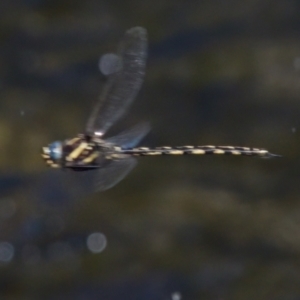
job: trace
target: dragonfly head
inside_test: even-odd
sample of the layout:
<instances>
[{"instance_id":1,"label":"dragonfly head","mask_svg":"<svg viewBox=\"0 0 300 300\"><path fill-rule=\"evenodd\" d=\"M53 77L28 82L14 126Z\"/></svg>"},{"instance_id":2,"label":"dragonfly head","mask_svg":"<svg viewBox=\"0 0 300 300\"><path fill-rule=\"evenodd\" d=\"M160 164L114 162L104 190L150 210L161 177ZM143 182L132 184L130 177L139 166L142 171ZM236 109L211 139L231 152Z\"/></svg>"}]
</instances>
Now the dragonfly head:
<instances>
[{"instance_id":1,"label":"dragonfly head","mask_svg":"<svg viewBox=\"0 0 300 300\"><path fill-rule=\"evenodd\" d=\"M54 168L56 168L60 167L60 162L62 158L62 142L58 141L56 141L48 145L48 147L43 147L42 150L42 156L45 160L48 165Z\"/></svg>"}]
</instances>

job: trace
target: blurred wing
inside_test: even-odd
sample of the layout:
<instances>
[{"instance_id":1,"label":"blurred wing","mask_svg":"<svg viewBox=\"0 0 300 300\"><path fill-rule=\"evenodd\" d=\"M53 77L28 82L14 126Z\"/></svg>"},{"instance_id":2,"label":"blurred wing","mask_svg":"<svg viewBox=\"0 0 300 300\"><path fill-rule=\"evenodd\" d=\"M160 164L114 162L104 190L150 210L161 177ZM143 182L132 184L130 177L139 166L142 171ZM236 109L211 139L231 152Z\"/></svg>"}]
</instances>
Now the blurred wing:
<instances>
[{"instance_id":1,"label":"blurred wing","mask_svg":"<svg viewBox=\"0 0 300 300\"><path fill-rule=\"evenodd\" d=\"M148 134L150 130L150 126L149 123L145 122L137 125L115 136L106 139L105 141L106 141L115 145L121 146L123 148L130 148L134 147L139 144L140 141Z\"/></svg>"},{"instance_id":2,"label":"blurred wing","mask_svg":"<svg viewBox=\"0 0 300 300\"><path fill-rule=\"evenodd\" d=\"M108 189L112 187L118 183L135 167L136 163L136 158L129 156L125 156L117 160L107 160L104 166L93 173L95 173L94 188L95 191L103 191Z\"/></svg>"},{"instance_id":3,"label":"blurred wing","mask_svg":"<svg viewBox=\"0 0 300 300\"><path fill-rule=\"evenodd\" d=\"M34 191L31 197L41 209L51 210L52 211L57 209L60 213L67 212L72 205L77 201L81 200L96 191L103 191L112 187L122 180L134 167L136 164L136 159L133 157L124 155L124 156L117 160L104 160L99 169L80 172L71 170L66 170L59 172L53 169L50 169L35 180L31 180L35 185Z\"/></svg>"},{"instance_id":4,"label":"blurred wing","mask_svg":"<svg viewBox=\"0 0 300 300\"><path fill-rule=\"evenodd\" d=\"M141 27L134 27L126 32L120 44L118 52L120 66L116 70L116 71L108 76L108 80L100 96L100 100L94 109L87 123L86 128L87 134L99 133L99 135L103 135L124 113L136 96L142 84L144 78L147 52L147 33L145 29Z\"/></svg>"}]
</instances>

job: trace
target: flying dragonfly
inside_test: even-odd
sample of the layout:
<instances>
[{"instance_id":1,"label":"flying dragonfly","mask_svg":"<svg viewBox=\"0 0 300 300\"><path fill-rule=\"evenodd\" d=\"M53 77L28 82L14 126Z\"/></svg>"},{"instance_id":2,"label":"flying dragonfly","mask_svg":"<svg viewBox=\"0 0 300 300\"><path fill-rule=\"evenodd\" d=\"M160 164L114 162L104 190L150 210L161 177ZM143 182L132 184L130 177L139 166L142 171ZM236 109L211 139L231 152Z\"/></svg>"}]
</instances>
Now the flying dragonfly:
<instances>
[{"instance_id":1,"label":"flying dragonfly","mask_svg":"<svg viewBox=\"0 0 300 300\"><path fill-rule=\"evenodd\" d=\"M147 31L141 27L135 27L127 30L120 43L117 55L118 61L114 72L108 75L108 79L100 95L100 99L91 114L86 125L85 132L65 141L56 141L42 148L42 156L50 167L54 168L69 169L75 171L90 171L95 172L94 188L98 191L102 191L111 188L124 178L133 168L136 164L136 157L141 156L170 155L204 155L209 154L218 155L223 154L234 155L257 156L267 158L278 156L264 149L233 146L194 146L190 145L173 147L166 146L151 148L137 146L150 130L148 123L143 123L112 137L104 138L107 131L127 110L140 89L144 78L147 54Z\"/></svg>"}]
</instances>

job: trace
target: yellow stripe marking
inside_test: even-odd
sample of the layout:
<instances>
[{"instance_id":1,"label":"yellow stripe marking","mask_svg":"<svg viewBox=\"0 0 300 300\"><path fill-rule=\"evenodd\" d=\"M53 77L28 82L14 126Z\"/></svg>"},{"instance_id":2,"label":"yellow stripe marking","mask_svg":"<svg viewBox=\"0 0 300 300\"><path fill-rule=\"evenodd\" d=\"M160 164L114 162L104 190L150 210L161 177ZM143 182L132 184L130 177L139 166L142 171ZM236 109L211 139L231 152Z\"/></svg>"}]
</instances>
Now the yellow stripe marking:
<instances>
[{"instance_id":1,"label":"yellow stripe marking","mask_svg":"<svg viewBox=\"0 0 300 300\"><path fill-rule=\"evenodd\" d=\"M260 150L259 153L259 155L264 155L268 153L268 151L266 150Z\"/></svg>"},{"instance_id":2,"label":"yellow stripe marking","mask_svg":"<svg viewBox=\"0 0 300 300\"><path fill-rule=\"evenodd\" d=\"M86 158L81 161L85 163L90 163L94 160L99 156L99 153L97 152L92 153L90 156L89 156Z\"/></svg>"},{"instance_id":3,"label":"yellow stripe marking","mask_svg":"<svg viewBox=\"0 0 300 300\"><path fill-rule=\"evenodd\" d=\"M229 152L233 155L241 155L241 152L239 151L235 151L237 150Z\"/></svg>"},{"instance_id":4,"label":"yellow stripe marking","mask_svg":"<svg viewBox=\"0 0 300 300\"><path fill-rule=\"evenodd\" d=\"M220 149L218 149L214 151L213 150L213 154L225 154L225 151Z\"/></svg>"},{"instance_id":5,"label":"yellow stripe marking","mask_svg":"<svg viewBox=\"0 0 300 300\"><path fill-rule=\"evenodd\" d=\"M199 149L195 149L190 152L188 152L192 154L203 155L207 153L203 150Z\"/></svg>"},{"instance_id":6,"label":"yellow stripe marking","mask_svg":"<svg viewBox=\"0 0 300 300\"><path fill-rule=\"evenodd\" d=\"M60 165L59 164L55 164L52 160L47 160L46 162L50 167L55 168L60 168Z\"/></svg>"},{"instance_id":7,"label":"yellow stripe marking","mask_svg":"<svg viewBox=\"0 0 300 300\"><path fill-rule=\"evenodd\" d=\"M184 151L178 150L170 150L172 151L165 152L165 154L176 155L180 155L184 154Z\"/></svg>"},{"instance_id":8,"label":"yellow stripe marking","mask_svg":"<svg viewBox=\"0 0 300 300\"><path fill-rule=\"evenodd\" d=\"M43 152L45 153L49 153L50 151L48 147L42 147Z\"/></svg>"},{"instance_id":9,"label":"yellow stripe marking","mask_svg":"<svg viewBox=\"0 0 300 300\"><path fill-rule=\"evenodd\" d=\"M57 164L52 164L51 167L54 168L59 168L61 167Z\"/></svg>"},{"instance_id":10,"label":"yellow stripe marking","mask_svg":"<svg viewBox=\"0 0 300 300\"><path fill-rule=\"evenodd\" d=\"M162 155L162 152L156 151L152 151L154 152L147 152L143 155L150 155L148 156L155 155Z\"/></svg>"},{"instance_id":11,"label":"yellow stripe marking","mask_svg":"<svg viewBox=\"0 0 300 300\"><path fill-rule=\"evenodd\" d=\"M70 153L66 159L68 161L72 161L74 159L78 158L78 157L82 152L83 151L85 150L88 144L86 142L82 142L77 148Z\"/></svg>"}]
</instances>

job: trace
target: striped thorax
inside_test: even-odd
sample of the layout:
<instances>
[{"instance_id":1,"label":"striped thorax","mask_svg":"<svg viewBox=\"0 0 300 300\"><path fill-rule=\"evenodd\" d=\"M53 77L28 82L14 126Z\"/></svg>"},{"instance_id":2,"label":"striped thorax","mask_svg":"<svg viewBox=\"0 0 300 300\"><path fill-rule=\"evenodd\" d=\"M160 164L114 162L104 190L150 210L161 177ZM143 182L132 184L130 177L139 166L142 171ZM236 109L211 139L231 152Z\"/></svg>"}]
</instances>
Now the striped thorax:
<instances>
[{"instance_id":1,"label":"striped thorax","mask_svg":"<svg viewBox=\"0 0 300 300\"><path fill-rule=\"evenodd\" d=\"M115 154L118 148L109 143L107 143L96 135L93 137L86 136L80 133L77 137L61 142L57 141L52 143L46 147L42 147L42 156L45 160L48 165L53 168L69 168L75 170L85 170L94 169L99 167L99 162L112 157L112 154Z\"/></svg>"}]
</instances>

